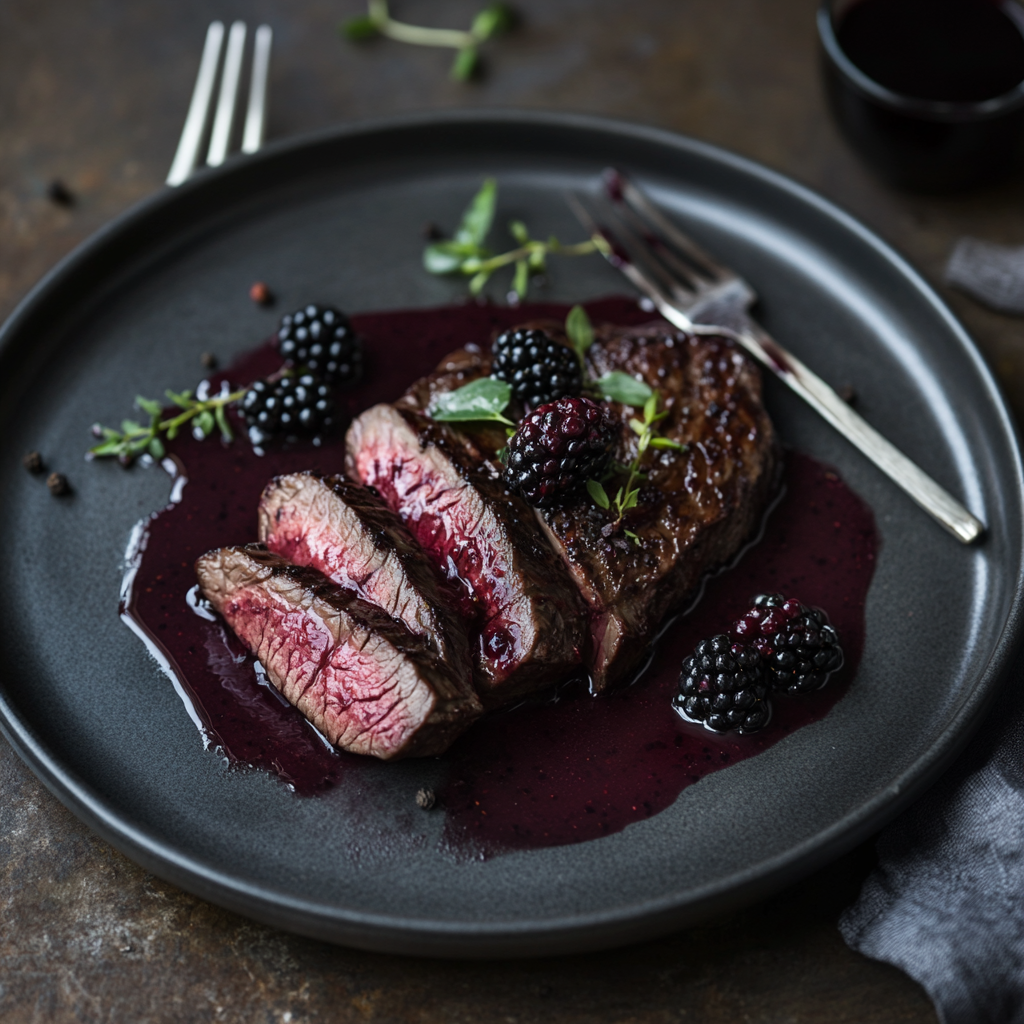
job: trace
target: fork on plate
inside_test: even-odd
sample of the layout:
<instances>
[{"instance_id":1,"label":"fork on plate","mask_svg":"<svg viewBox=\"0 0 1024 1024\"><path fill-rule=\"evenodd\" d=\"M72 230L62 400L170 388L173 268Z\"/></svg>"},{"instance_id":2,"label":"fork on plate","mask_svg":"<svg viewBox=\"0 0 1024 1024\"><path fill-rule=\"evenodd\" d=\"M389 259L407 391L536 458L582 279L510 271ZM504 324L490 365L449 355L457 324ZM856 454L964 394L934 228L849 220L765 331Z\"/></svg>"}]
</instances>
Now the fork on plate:
<instances>
[{"instance_id":1,"label":"fork on plate","mask_svg":"<svg viewBox=\"0 0 1024 1024\"><path fill-rule=\"evenodd\" d=\"M986 529L981 521L855 412L831 387L773 339L748 314L757 294L738 274L717 262L664 215L645 193L620 172L611 169L604 175L604 202L592 198L589 209L578 195L569 195L570 205L607 260L627 277L668 321L686 332L727 334L782 380L952 534L967 545L978 539Z\"/></svg>"},{"instance_id":2,"label":"fork on plate","mask_svg":"<svg viewBox=\"0 0 1024 1024\"><path fill-rule=\"evenodd\" d=\"M243 21L235 21L230 27L222 67L220 58L226 29L221 21L212 21L208 28L198 73L184 127L166 182L170 186L178 186L195 172L209 122L217 76L220 69L220 84L205 162L209 167L223 164L229 151L245 51L247 28ZM273 30L264 23L255 32L248 101L240 149L244 153L255 153L263 143L269 63Z\"/></svg>"}]
</instances>

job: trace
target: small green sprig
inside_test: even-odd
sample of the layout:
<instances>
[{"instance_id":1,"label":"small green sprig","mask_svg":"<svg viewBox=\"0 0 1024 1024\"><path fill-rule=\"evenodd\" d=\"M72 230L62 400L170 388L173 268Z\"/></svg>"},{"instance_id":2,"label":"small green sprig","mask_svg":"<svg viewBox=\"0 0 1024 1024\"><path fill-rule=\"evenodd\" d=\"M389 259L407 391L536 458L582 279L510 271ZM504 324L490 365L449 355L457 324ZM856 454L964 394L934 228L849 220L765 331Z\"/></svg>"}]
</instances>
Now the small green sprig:
<instances>
[{"instance_id":1,"label":"small green sprig","mask_svg":"<svg viewBox=\"0 0 1024 1024\"><path fill-rule=\"evenodd\" d=\"M456 55L450 71L451 78L458 81L468 81L480 68L479 45L491 38L514 27L516 19L513 10L502 3L494 3L478 11L468 31L442 29L411 25L391 18L387 0L368 0L367 14L350 20L341 26L342 33L351 41L360 42L382 35L396 41L414 45L456 49Z\"/></svg>"},{"instance_id":2,"label":"small green sprig","mask_svg":"<svg viewBox=\"0 0 1024 1024\"><path fill-rule=\"evenodd\" d=\"M546 241L532 239L525 224L518 220L510 222L509 229L518 246L504 253L494 254L484 245L493 223L497 199L497 182L488 177L465 211L458 229L452 238L431 243L424 249L423 262L426 271L437 275L460 274L470 277L469 292L477 296L495 272L509 266L514 266L512 291L518 300L524 299L528 291L530 278L546 271L548 255L579 256L600 252L601 241L590 240L580 243L564 245L553 235Z\"/></svg>"},{"instance_id":3,"label":"small green sprig","mask_svg":"<svg viewBox=\"0 0 1024 1024\"><path fill-rule=\"evenodd\" d=\"M636 484L645 475L640 468L641 461L649 448L682 452L686 447L657 433L657 426L668 414L666 410L660 410L660 394L653 390L643 405L643 420L633 416L629 421L630 428L638 435L637 453L629 467L625 484L619 487L614 499L610 499L602 482L592 479L587 481L587 489L591 498L600 508L614 511L616 517L611 526L611 533L619 528L627 512L638 505L640 488ZM626 536L639 546L639 539L633 531L625 530Z\"/></svg>"},{"instance_id":4,"label":"small green sprig","mask_svg":"<svg viewBox=\"0 0 1024 1024\"><path fill-rule=\"evenodd\" d=\"M608 372L595 381L587 378L585 355L594 342L594 330L583 306L576 305L570 310L565 323L566 334L583 370L585 390L604 399L639 408L654 394L653 390L643 381L621 371Z\"/></svg>"},{"instance_id":5,"label":"small green sprig","mask_svg":"<svg viewBox=\"0 0 1024 1024\"><path fill-rule=\"evenodd\" d=\"M514 423L503 415L511 399L511 389L509 384L492 377L480 378L452 391L439 394L430 409L430 416L435 420L445 422L466 422L495 421L514 428Z\"/></svg>"},{"instance_id":6,"label":"small green sprig","mask_svg":"<svg viewBox=\"0 0 1024 1024\"><path fill-rule=\"evenodd\" d=\"M225 384L214 398L197 399L190 390L177 393L170 390L165 392L170 402L182 411L165 419L163 406L158 401L137 396L134 404L150 417L148 427L128 418L123 421L119 430L94 424L93 434L104 439L87 452L87 458L117 457L125 465L146 453L157 460L163 458L166 451L161 435L170 441L174 439L185 424L192 422L193 432L204 439L218 429L225 443L230 443L233 435L226 413L226 407L244 396L246 388L231 392Z\"/></svg>"}]
</instances>

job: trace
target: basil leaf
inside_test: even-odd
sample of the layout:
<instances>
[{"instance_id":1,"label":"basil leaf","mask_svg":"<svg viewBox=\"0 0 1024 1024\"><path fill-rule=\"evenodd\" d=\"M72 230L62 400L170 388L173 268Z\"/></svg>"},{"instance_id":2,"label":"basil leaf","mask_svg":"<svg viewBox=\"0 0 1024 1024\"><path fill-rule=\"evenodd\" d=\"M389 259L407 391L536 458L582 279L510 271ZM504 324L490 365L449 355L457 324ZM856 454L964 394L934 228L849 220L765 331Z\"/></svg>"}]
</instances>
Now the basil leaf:
<instances>
[{"instance_id":1,"label":"basil leaf","mask_svg":"<svg viewBox=\"0 0 1024 1024\"><path fill-rule=\"evenodd\" d=\"M505 423L512 423L502 415L511 398L511 387L505 382L489 377L479 379L453 391L444 393L438 396L430 412L433 419L444 422L459 422L479 420L498 420Z\"/></svg>"},{"instance_id":2,"label":"basil leaf","mask_svg":"<svg viewBox=\"0 0 1024 1024\"><path fill-rule=\"evenodd\" d=\"M588 316L582 306L576 305L570 310L565 323L565 329L574 350L582 365L585 352L590 348L594 341L593 329Z\"/></svg>"},{"instance_id":3,"label":"basil leaf","mask_svg":"<svg viewBox=\"0 0 1024 1024\"><path fill-rule=\"evenodd\" d=\"M604 487L599 481L592 479L588 479L586 484L587 490L594 503L603 509L610 509L610 501Z\"/></svg>"},{"instance_id":4,"label":"basil leaf","mask_svg":"<svg viewBox=\"0 0 1024 1024\"><path fill-rule=\"evenodd\" d=\"M488 177L467 208L454 238L455 243L474 246L478 248L482 246L492 225L496 206L497 192L497 181ZM466 51L460 51L457 62ZM475 51L471 51L473 55L475 61Z\"/></svg>"},{"instance_id":5,"label":"basil leaf","mask_svg":"<svg viewBox=\"0 0 1024 1024\"><path fill-rule=\"evenodd\" d=\"M644 382L635 378L628 374L621 371L612 371L602 376L596 383L602 395L605 399L638 408L643 407L654 394L651 388Z\"/></svg>"}]
</instances>

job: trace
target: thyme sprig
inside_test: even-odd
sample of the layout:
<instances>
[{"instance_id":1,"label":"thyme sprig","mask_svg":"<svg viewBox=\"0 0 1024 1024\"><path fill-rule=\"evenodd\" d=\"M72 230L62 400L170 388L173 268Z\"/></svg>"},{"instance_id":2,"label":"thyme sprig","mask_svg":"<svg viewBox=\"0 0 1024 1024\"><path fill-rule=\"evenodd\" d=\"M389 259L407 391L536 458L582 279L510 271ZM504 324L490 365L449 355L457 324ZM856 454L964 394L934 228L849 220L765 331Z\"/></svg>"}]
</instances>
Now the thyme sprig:
<instances>
[{"instance_id":1,"label":"thyme sprig","mask_svg":"<svg viewBox=\"0 0 1024 1024\"><path fill-rule=\"evenodd\" d=\"M95 435L104 439L87 451L87 458L117 457L125 465L146 453L155 459L162 459L166 453L161 434L169 441L175 438L183 426L191 422L194 435L201 440L218 430L226 444L231 442L233 433L226 414L226 407L244 397L247 388L231 391L226 381L218 394L212 397L197 397L189 390L178 392L167 390L165 394L172 404L182 411L164 419L164 408L159 401L137 396L134 404L150 417L148 426L131 419L123 419L120 431L97 424L92 428Z\"/></svg>"},{"instance_id":2,"label":"thyme sprig","mask_svg":"<svg viewBox=\"0 0 1024 1024\"><path fill-rule=\"evenodd\" d=\"M479 46L493 36L511 29L515 23L515 14L507 5L494 3L478 11L468 31L435 28L413 25L391 18L387 0L368 0L367 14L350 20L341 26L341 31L349 40L359 42L381 35L399 42L415 45L456 49L456 55L449 74L454 80L463 81L470 79L480 68Z\"/></svg>"},{"instance_id":3,"label":"thyme sprig","mask_svg":"<svg viewBox=\"0 0 1024 1024\"><path fill-rule=\"evenodd\" d=\"M660 409L661 401L659 392L653 390L643 407L643 420L633 416L629 421L629 426L638 437L637 453L629 466L625 484L619 487L614 498L610 498L602 482L592 479L587 481L587 490L592 500L602 509L612 509L616 516L608 532L613 533L619 529L627 512L638 505L640 488L636 484L646 476L639 466L649 448L681 452L686 450L684 446L658 433L658 425L668 414L667 410ZM633 531L625 530L625 535L638 545L640 540Z\"/></svg>"},{"instance_id":4,"label":"thyme sprig","mask_svg":"<svg viewBox=\"0 0 1024 1024\"><path fill-rule=\"evenodd\" d=\"M515 266L510 296L521 302L526 296L531 278L544 273L549 255L578 256L600 252L604 243L601 239L563 245L553 234L545 241L531 238L527 227L521 220L510 221L508 229L518 245L505 253L495 254L484 245L494 220L498 189L495 179L487 178L466 209L453 238L434 242L426 247L423 254L423 263L426 270L436 275L461 274L470 278L468 287L471 295L478 295L495 272L510 266Z\"/></svg>"}]
</instances>

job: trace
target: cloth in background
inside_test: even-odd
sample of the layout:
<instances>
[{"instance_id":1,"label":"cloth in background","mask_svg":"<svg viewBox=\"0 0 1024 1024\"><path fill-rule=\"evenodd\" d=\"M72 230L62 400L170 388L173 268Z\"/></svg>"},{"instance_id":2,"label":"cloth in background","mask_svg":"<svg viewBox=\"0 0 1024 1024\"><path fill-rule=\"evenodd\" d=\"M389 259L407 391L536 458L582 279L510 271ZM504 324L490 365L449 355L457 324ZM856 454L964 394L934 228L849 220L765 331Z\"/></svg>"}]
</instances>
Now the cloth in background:
<instances>
[{"instance_id":1,"label":"cloth in background","mask_svg":"<svg viewBox=\"0 0 1024 1024\"><path fill-rule=\"evenodd\" d=\"M969 747L939 783L881 834L877 846L879 864L866 881L858 901L841 915L840 930L848 946L868 956L896 965L921 984L933 1000L942 1024L1024 1024L1024 651L1018 656L1005 688Z\"/></svg>"},{"instance_id":2,"label":"cloth in background","mask_svg":"<svg viewBox=\"0 0 1024 1024\"><path fill-rule=\"evenodd\" d=\"M1024 247L1009 247L972 238L962 238L955 246L947 265L945 275L947 283L959 288L986 305L1003 312L1014 314L1024 314Z\"/></svg>"}]
</instances>

